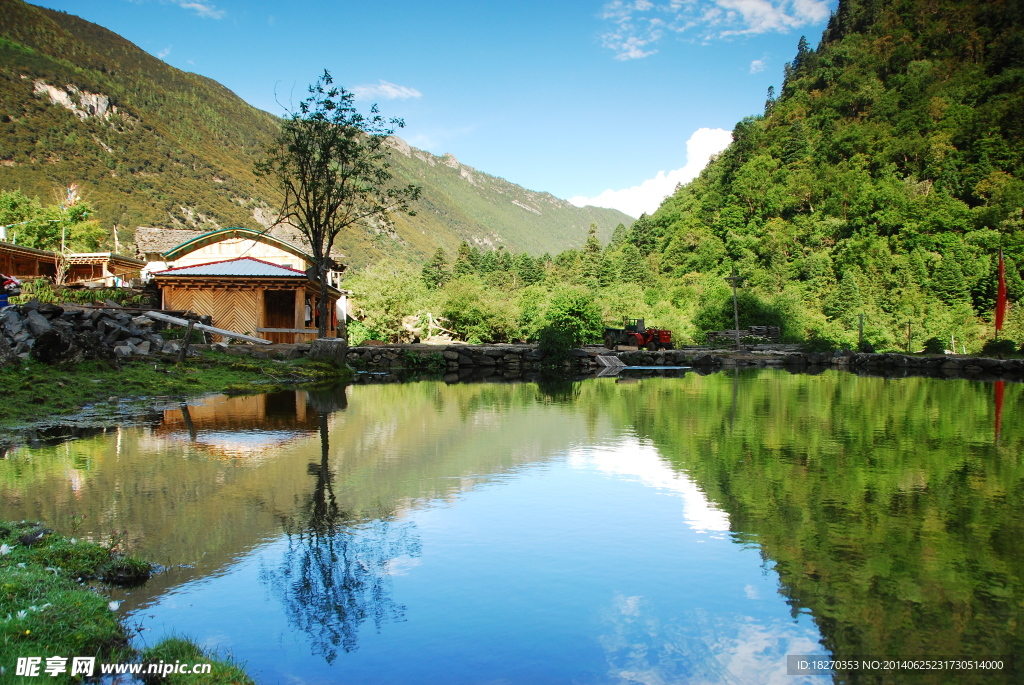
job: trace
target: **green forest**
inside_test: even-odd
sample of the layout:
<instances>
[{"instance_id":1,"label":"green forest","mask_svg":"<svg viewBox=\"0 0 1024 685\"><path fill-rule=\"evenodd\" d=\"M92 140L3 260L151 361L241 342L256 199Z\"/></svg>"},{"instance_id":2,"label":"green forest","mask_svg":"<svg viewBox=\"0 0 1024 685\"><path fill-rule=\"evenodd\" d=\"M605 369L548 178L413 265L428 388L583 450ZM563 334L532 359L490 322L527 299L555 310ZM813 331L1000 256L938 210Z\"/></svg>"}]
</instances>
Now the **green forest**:
<instances>
[{"instance_id":1,"label":"green forest","mask_svg":"<svg viewBox=\"0 0 1024 685\"><path fill-rule=\"evenodd\" d=\"M628 315L674 331L679 342L700 342L705 331L732 328L732 292L724 279L735 266L746 279L739 295L740 325L779 325L786 341L806 341L822 349L857 346L860 315L864 316L865 339L877 349L905 349L909 322L914 351L928 341L975 352L992 337L999 248L1004 249L1010 307L1002 338L1024 340L1024 313L1015 305L1024 294L1024 116L1024 9L1015 2L990 2L842 0L815 50L801 37L778 92L770 88L763 111L736 124L733 143L692 182L681 187L650 216L643 216L603 245L592 231L584 247L538 258L507 253L478 254L464 245L457 255L439 253L422 269L381 262L349 280L365 318L354 334L396 339L402 317L426 312L447 317L449 327L466 340L501 340L536 337L552 299L571 291L590 300L605 325Z\"/></svg>"}]
</instances>

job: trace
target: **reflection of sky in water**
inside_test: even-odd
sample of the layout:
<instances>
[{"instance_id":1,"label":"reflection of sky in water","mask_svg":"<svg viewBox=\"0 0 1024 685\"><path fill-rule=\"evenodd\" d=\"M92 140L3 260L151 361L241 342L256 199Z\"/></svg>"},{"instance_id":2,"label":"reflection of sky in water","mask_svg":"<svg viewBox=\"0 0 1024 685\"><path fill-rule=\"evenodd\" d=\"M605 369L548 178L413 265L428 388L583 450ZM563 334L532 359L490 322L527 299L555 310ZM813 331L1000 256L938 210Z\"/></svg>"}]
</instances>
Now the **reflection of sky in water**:
<instances>
[{"instance_id":1,"label":"reflection of sky in water","mask_svg":"<svg viewBox=\"0 0 1024 685\"><path fill-rule=\"evenodd\" d=\"M674 471L665 464L654 447L629 440L611 448L591 448L575 451L570 456L570 463L575 466L591 465L603 472L639 481L645 485L677 493L683 498L683 515L687 525L696 531L729 532L729 516L708 500L688 475Z\"/></svg>"},{"instance_id":2,"label":"reflection of sky in water","mask_svg":"<svg viewBox=\"0 0 1024 685\"><path fill-rule=\"evenodd\" d=\"M309 436L309 432L284 430L236 430L232 431L198 430L194 441L186 430L176 430L165 433L164 437L175 443L184 443L193 442L229 456L268 458L273 455L265 450L283 445L296 438Z\"/></svg>"},{"instance_id":3,"label":"reflection of sky in water","mask_svg":"<svg viewBox=\"0 0 1024 685\"><path fill-rule=\"evenodd\" d=\"M286 555L302 551L282 538L264 544L219 574L177 588L134 614L148 629L144 639L153 643L162 631L184 626L199 640L230 651L262 682L275 683L600 683L655 685L674 683L828 683L830 678L786 676L786 654L822 654L819 632L806 614L793 617L778 591L778 576L764 564L756 547L731 541L728 516L708 501L690 479L669 469L652 448L625 440L612 447L578 448L558 459L521 468L448 500L408 510L394 527L361 526L353 531L357 567L379 575L375 591L364 595L366 619L358 622L353 649L338 649L329 662L321 641L331 618L323 616L324 598L311 598L305 611L266 578L285 578ZM390 619L375 623L373 617L397 608ZM410 537L398 546L394 530Z\"/></svg>"}]
</instances>

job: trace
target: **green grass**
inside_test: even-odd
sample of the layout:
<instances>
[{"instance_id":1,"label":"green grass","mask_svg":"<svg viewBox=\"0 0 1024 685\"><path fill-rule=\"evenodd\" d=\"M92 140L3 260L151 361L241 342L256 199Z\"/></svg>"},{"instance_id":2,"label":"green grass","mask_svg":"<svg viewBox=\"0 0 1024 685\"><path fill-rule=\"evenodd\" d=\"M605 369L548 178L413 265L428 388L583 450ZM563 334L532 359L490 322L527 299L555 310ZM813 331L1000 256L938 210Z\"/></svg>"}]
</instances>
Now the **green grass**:
<instances>
[{"instance_id":1,"label":"green grass","mask_svg":"<svg viewBox=\"0 0 1024 685\"><path fill-rule=\"evenodd\" d=\"M286 361L240 357L217 352L209 352L201 357L191 357L179 365L173 356L162 355L121 361L119 366L106 362L89 361L70 368L52 367L33 361L14 366L0 368L0 387L5 388L4 410L0 415L0 431L75 412L88 405L141 397L194 395L229 390L236 394L263 392L288 384L342 380L349 372L324 362L307 360Z\"/></svg>"},{"instance_id":2,"label":"green grass","mask_svg":"<svg viewBox=\"0 0 1024 685\"><path fill-rule=\"evenodd\" d=\"M0 596L0 665L5 671L0 678L5 682L32 682L38 678L19 678L14 675L18 657L93 656L99 661L127 661L134 655L128 646L126 630L104 596L84 586L82 582L105 575L104 569L122 555L94 543L77 541L49 532L39 524L2 522L0 526ZM44 676L54 682L72 682L70 676L63 679ZM35 536L44 533L41 538L29 544L27 536Z\"/></svg>"},{"instance_id":3,"label":"green grass","mask_svg":"<svg viewBox=\"0 0 1024 685\"><path fill-rule=\"evenodd\" d=\"M57 683L79 682L79 678L70 676L70 657L96 657L96 674L100 663L176 663L211 663L211 673L199 675L173 674L145 682L233 684L249 685L253 682L236 663L215 657L185 638L169 638L140 653L130 647L127 630L106 596L83 583L98 579L114 585L134 584L149 578L150 564L120 552L115 545L111 548L53 533L38 523L0 521L0 683L52 682ZM36 678L15 675L19 657L41 657L44 669L47 656L68 657L68 671L53 678L42 670Z\"/></svg>"},{"instance_id":4,"label":"green grass","mask_svg":"<svg viewBox=\"0 0 1024 685\"><path fill-rule=\"evenodd\" d=\"M184 664L211 663L210 674L169 674L165 677L150 676L143 679L148 683L166 683L174 685L189 685L193 684L212 685L247 685L254 682L241 667L229 659L214 658L207 652L188 639L180 637L170 637L151 648L144 650L141 657L147 669L149 664L172 664L179 662Z\"/></svg>"}]
</instances>

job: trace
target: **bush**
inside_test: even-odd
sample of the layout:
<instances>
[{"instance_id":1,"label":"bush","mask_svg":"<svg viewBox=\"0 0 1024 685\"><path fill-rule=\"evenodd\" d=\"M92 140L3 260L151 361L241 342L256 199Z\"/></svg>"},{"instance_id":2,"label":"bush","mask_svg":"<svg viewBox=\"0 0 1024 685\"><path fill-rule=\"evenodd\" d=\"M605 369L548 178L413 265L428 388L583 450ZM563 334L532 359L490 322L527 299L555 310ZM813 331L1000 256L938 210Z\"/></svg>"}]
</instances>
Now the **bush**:
<instances>
[{"instance_id":1,"label":"bush","mask_svg":"<svg viewBox=\"0 0 1024 685\"><path fill-rule=\"evenodd\" d=\"M945 349L944 342L936 337L928 338L924 343L924 353L929 354L945 354Z\"/></svg>"},{"instance_id":2,"label":"bush","mask_svg":"<svg viewBox=\"0 0 1024 685\"><path fill-rule=\"evenodd\" d=\"M981 350L981 353L987 355L999 355L1014 354L1017 350L1017 342L1007 339L993 340L986 341Z\"/></svg>"},{"instance_id":3,"label":"bush","mask_svg":"<svg viewBox=\"0 0 1024 685\"><path fill-rule=\"evenodd\" d=\"M359 345L368 340L377 339L375 333L362 322L357 320L352 320L347 323L348 341L348 345L353 346Z\"/></svg>"},{"instance_id":4,"label":"bush","mask_svg":"<svg viewBox=\"0 0 1024 685\"><path fill-rule=\"evenodd\" d=\"M599 341L603 330L603 324L600 311L592 295L583 289L575 288L566 288L554 294L546 314L547 327L559 332L558 337L571 347L577 347L586 343ZM542 330L541 337L545 335Z\"/></svg>"}]
</instances>

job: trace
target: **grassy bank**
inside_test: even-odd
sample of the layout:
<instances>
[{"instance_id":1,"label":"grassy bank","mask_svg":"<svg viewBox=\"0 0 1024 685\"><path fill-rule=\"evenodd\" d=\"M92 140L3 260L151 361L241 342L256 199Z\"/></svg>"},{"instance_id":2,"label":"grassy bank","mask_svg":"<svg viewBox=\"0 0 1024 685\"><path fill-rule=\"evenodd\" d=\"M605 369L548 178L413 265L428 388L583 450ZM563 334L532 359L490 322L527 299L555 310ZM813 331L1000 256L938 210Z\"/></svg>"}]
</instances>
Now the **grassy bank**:
<instances>
[{"instance_id":1,"label":"grassy bank","mask_svg":"<svg viewBox=\"0 0 1024 685\"><path fill-rule=\"evenodd\" d=\"M94 675L101 675L101 664L141 663L144 673L150 663L210 663L209 673L200 675L172 674L153 680L170 684L202 683L246 685L253 682L238 665L210 655L186 639L170 638L140 653L130 647L127 630L117 611L117 605L102 594L102 585L132 585L149 578L151 565L117 549L57 534L38 523L0 521L0 683L38 682L40 677L55 683L82 682L79 675L71 676L73 657L95 657ZM18 658L40 657L37 676L17 675ZM66 659L52 675L46 671L53 656Z\"/></svg>"},{"instance_id":2,"label":"grassy bank","mask_svg":"<svg viewBox=\"0 0 1024 685\"><path fill-rule=\"evenodd\" d=\"M33 361L0 368L0 387L4 388L3 410L0 414L0 431L76 412L87 406L103 402L112 405L129 398L194 395L216 392L238 393L273 390L287 384L343 381L350 372L324 362L301 359L287 361L233 356L219 352L208 352L201 356L189 358L179 365L173 356L166 355L125 359L117 363L89 361L72 367L53 367Z\"/></svg>"}]
</instances>

